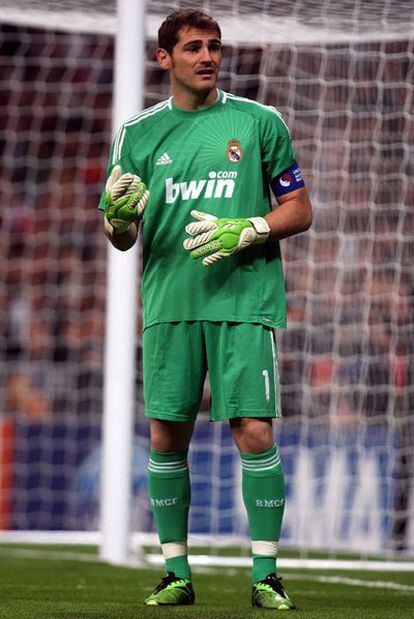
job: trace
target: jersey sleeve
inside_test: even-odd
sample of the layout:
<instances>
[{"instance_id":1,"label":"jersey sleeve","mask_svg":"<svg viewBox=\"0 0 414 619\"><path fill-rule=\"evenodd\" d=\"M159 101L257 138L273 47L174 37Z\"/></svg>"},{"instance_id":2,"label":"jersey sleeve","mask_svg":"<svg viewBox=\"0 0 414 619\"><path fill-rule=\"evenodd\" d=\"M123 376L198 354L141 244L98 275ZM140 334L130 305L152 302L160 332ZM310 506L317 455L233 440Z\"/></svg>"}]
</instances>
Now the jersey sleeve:
<instances>
[{"instance_id":1,"label":"jersey sleeve","mask_svg":"<svg viewBox=\"0 0 414 619\"><path fill-rule=\"evenodd\" d=\"M134 163L131 157L131 150L129 146L127 133L123 124L114 138L111 146L106 178L108 179L115 165L120 165L123 173L129 172L140 175L138 171L136 171ZM102 192L98 206L98 210L104 211L105 195L105 187Z\"/></svg>"},{"instance_id":2,"label":"jersey sleeve","mask_svg":"<svg viewBox=\"0 0 414 619\"><path fill-rule=\"evenodd\" d=\"M277 177L290 167L296 161L296 156L292 144L291 136L287 126L279 112L274 108L269 106L267 112L262 121L262 158L269 184Z\"/></svg>"}]
</instances>

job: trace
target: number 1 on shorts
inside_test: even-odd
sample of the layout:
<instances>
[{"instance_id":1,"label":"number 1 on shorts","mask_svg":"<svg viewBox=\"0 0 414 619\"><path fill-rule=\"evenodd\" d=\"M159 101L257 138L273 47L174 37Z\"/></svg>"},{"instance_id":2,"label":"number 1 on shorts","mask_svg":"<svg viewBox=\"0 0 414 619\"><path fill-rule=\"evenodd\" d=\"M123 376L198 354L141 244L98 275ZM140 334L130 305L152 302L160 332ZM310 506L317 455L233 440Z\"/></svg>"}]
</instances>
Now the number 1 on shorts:
<instances>
[{"instance_id":1,"label":"number 1 on shorts","mask_svg":"<svg viewBox=\"0 0 414 619\"><path fill-rule=\"evenodd\" d=\"M267 371L266 369L262 371L262 375L264 376L265 383L265 387L266 401L269 401L270 399L270 389L269 376L268 369Z\"/></svg>"}]
</instances>

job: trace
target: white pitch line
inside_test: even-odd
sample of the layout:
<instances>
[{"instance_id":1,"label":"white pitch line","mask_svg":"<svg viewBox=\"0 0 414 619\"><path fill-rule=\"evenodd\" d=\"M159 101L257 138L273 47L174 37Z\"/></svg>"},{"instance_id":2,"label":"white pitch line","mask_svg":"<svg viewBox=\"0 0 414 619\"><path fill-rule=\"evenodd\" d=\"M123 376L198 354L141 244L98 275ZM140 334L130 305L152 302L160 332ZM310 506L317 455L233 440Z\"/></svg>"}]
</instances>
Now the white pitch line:
<instances>
[{"instance_id":1,"label":"white pitch line","mask_svg":"<svg viewBox=\"0 0 414 619\"><path fill-rule=\"evenodd\" d=\"M307 559L278 558L278 568L287 569L335 570L382 571L410 572L414 572L414 562L410 561L402 561L354 560L341 560ZM239 557L207 555L191 555L190 560L192 565L202 566L233 567L246 568L251 567L252 558L248 557ZM147 562L156 565L162 565L164 561L162 554L150 553L145 556Z\"/></svg>"},{"instance_id":2,"label":"white pitch line","mask_svg":"<svg viewBox=\"0 0 414 619\"><path fill-rule=\"evenodd\" d=\"M414 586L406 585L394 582L380 581L375 581L335 576L321 576L313 575L311 576L289 573L289 580L296 580L314 582L318 582L330 584L343 584L353 586L358 586L370 588L388 589L400 591L405 591L414 593Z\"/></svg>"},{"instance_id":3,"label":"white pitch line","mask_svg":"<svg viewBox=\"0 0 414 619\"><path fill-rule=\"evenodd\" d=\"M58 560L61 561L76 561L88 563L95 563L116 565L120 567L135 568L152 568L137 558L132 558L128 561L121 564L108 562L101 559L99 555L95 555L90 553L81 553L61 551L53 551L17 548L8 547L7 549L3 548L0 548L0 558L14 557L32 559Z\"/></svg>"},{"instance_id":4,"label":"white pitch line","mask_svg":"<svg viewBox=\"0 0 414 619\"><path fill-rule=\"evenodd\" d=\"M406 585L398 583L386 581L375 581L343 577L335 576L322 576L311 574L309 576L301 574L289 573L289 579L294 581L317 582L328 584L342 584L346 585L370 588L385 589L414 593L414 586ZM59 552L36 551L28 549L8 548L6 552L0 549L0 556L7 557L15 557L39 559L66 560L74 560L84 562L103 563L98 556L85 553ZM196 566L194 571L207 573L218 572L213 567L207 568L202 568L197 560ZM233 569L225 569L226 573L233 575L238 572ZM158 564L158 561L152 561L153 564ZM161 557L161 555L152 555L152 557L157 556ZM222 559L226 557L216 557Z\"/></svg>"},{"instance_id":5,"label":"white pitch line","mask_svg":"<svg viewBox=\"0 0 414 619\"><path fill-rule=\"evenodd\" d=\"M289 573L288 578L294 580L332 584L340 584L370 588L387 589L414 593L414 586L387 581L376 581L351 578L340 576L326 576L311 574L307 575L301 574ZM7 549L0 548L0 557L13 557L70 561L70 560L94 563L104 563L99 556L88 553L46 551L8 547ZM235 568L251 567L251 559L247 557L226 557L193 555L190 560L196 571L215 572L217 567L225 568L226 573L236 573ZM398 566L401 572L412 571L405 569L413 564L393 562L393 570L389 568L391 562L372 562L366 561L362 563L369 565L373 563L382 565L381 571L397 571L394 566ZM287 559L278 559L278 566L282 569L290 567L303 568L303 560ZM164 560L161 554L146 554L146 560L151 566L162 565ZM312 560L312 569L324 569L323 565L328 562L324 560ZM127 567L146 567L136 561L131 561ZM336 562L329 560L329 569L333 569L333 564L337 563L337 569L341 569L338 564L345 563L340 561ZM363 562L353 561L353 570L358 569L358 564ZM376 569L371 567L366 569Z\"/></svg>"},{"instance_id":6,"label":"white pitch line","mask_svg":"<svg viewBox=\"0 0 414 619\"><path fill-rule=\"evenodd\" d=\"M59 552L55 551L44 551L27 549L13 548L10 547L6 549L0 549L0 557L10 557L27 558L40 559L63 560L73 560L77 561L98 563L102 562L99 556L87 553L78 553L62 551Z\"/></svg>"}]
</instances>

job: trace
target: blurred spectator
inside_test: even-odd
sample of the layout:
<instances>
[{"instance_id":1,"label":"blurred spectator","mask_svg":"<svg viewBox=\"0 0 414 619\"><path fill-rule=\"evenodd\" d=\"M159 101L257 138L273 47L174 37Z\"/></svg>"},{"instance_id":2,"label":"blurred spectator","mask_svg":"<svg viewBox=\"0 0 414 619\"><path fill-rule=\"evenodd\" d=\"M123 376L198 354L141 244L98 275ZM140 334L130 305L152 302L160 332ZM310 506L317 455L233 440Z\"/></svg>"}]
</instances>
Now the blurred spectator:
<instances>
[{"instance_id":1,"label":"blurred spectator","mask_svg":"<svg viewBox=\"0 0 414 619\"><path fill-rule=\"evenodd\" d=\"M16 371L7 376L5 390L5 413L15 416L22 416L33 422L37 422L42 421L50 417L52 413L52 406L47 396L35 383L35 379L27 373Z\"/></svg>"}]
</instances>

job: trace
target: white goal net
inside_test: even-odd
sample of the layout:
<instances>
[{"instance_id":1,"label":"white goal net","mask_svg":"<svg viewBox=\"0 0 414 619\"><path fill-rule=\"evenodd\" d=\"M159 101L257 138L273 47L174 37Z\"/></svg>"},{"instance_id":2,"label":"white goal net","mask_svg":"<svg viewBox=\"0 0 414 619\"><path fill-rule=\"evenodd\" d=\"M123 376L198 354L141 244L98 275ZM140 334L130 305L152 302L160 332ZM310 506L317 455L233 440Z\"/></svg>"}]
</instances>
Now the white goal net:
<instances>
[{"instance_id":1,"label":"white goal net","mask_svg":"<svg viewBox=\"0 0 414 619\"><path fill-rule=\"evenodd\" d=\"M287 502L282 545L308 550L371 552L414 551L414 341L413 324L414 196L413 93L414 13L411 1L296 1L288 3L247 0L214 0L200 4L221 23L225 44L221 88L278 107L292 130L294 144L315 211L312 230L282 243L288 300L288 330L279 334L283 422L275 428L287 479ZM103 184L111 137L111 113L116 22L114 2L100 1L3 0L0 15L0 363L0 530L92 531L98 528L106 255L106 242L96 207ZM213 546L220 539L247 539L247 524L241 501L239 461L226 424L209 424L204 410L199 417L189 460L193 485L190 534L205 536ZM146 495L146 470L149 446L147 424L143 417L141 368L138 362L136 422L134 444L132 531L154 531ZM193 3L148 0L145 105L157 103L168 94L168 81L154 61L156 28L170 11Z\"/></svg>"}]
</instances>

